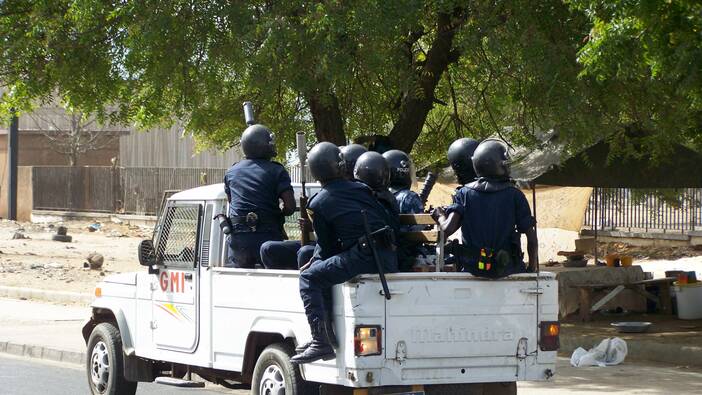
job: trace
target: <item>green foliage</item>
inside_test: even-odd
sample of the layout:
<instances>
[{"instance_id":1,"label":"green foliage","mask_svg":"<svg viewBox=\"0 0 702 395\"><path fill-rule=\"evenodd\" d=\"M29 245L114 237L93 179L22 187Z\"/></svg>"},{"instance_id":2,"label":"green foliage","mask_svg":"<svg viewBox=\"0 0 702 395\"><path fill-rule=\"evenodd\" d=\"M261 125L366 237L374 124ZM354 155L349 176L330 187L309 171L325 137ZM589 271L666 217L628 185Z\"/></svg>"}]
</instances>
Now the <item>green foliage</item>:
<instances>
[{"instance_id":1,"label":"green foliage","mask_svg":"<svg viewBox=\"0 0 702 395\"><path fill-rule=\"evenodd\" d=\"M447 16L457 36L444 51L451 52L451 60L434 91L435 102L412 151L421 167L444 157L447 145L459 136L483 137L498 134L518 145L536 145L538 132L555 128L574 151L604 137L620 148L613 151L628 155L643 151L665 152L666 143L677 141L702 146L702 6L698 1L609 0L503 0L499 1L419 0L299 1L149 0L28 0L0 2L0 77L5 88L0 105L5 113L12 107L25 111L55 95L68 107L146 128L182 120L202 146L232 147L245 127L240 104L247 99L255 104L258 119L276 131L281 153L293 147L295 131L313 132L310 97L331 105L330 98L337 100L346 139L388 133L403 115L403 99L431 97L422 81L432 46L441 35L439 18ZM408 129L408 140L416 139Z\"/></svg>"}]
</instances>

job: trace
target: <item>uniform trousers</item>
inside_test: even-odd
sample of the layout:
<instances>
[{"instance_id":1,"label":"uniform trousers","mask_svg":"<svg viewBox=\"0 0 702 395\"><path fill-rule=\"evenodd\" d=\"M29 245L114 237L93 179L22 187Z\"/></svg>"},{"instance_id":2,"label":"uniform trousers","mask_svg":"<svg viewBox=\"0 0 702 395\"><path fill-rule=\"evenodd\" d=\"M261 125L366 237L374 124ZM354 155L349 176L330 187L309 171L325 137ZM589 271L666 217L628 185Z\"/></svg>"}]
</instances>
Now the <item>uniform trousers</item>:
<instances>
[{"instance_id":1,"label":"uniform trousers","mask_svg":"<svg viewBox=\"0 0 702 395\"><path fill-rule=\"evenodd\" d=\"M349 249L327 259L314 262L311 267L301 273L299 280L301 296L309 324L325 319L325 311L330 310L332 306L326 306L332 302L328 299L329 291L333 285L345 282L360 274L370 274L377 273L377 268L371 252L368 248L363 249L357 244ZM378 255L386 273L397 272L398 268L397 253L393 249L377 247Z\"/></svg>"}]
</instances>

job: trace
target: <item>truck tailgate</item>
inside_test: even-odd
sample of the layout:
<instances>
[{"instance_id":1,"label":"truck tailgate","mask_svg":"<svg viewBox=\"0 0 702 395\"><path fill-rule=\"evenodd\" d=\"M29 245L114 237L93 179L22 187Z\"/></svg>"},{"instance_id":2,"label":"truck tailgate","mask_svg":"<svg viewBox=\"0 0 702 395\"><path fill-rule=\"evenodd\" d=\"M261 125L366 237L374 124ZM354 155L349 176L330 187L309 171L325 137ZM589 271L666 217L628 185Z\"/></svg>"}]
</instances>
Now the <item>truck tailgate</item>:
<instances>
[{"instance_id":1,"label":"truck tailgate","mask_svg":"<svg viewBox=\"0 0 702 395\"><path fill-rule=\"evenodd\" d=\"M534 354L537 349L537 316L538 302L537 279L535 275L516 275L500 280L487 280L455 273L404 273L387 276L392 300L386 300L385 355L387 359L403 360L443 358L502 357L516 357L518 353Z\"/></svg>"}]
</instances>

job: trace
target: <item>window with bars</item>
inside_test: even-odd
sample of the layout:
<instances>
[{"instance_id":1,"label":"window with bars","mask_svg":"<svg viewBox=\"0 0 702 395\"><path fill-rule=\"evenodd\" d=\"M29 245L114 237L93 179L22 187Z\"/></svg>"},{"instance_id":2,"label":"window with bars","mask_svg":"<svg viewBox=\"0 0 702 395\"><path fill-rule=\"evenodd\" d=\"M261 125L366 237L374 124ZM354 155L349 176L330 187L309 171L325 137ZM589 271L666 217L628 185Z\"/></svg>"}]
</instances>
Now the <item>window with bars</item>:
<instances>
[{"instance_id":1,"label":"window with bars","mask_svg":"<svg viewBox=\"0 0 702 395\"><path fill-rule=\"evenodd\" d=\"M157 263L168 266L185 266L192 267L195 263L197 256L197 252L200 223L200 214L201 206L196 204L189 205L171 205L167 207L162 219L158 244L156 249L157 255Z\"/></svg>"}]
</instances>

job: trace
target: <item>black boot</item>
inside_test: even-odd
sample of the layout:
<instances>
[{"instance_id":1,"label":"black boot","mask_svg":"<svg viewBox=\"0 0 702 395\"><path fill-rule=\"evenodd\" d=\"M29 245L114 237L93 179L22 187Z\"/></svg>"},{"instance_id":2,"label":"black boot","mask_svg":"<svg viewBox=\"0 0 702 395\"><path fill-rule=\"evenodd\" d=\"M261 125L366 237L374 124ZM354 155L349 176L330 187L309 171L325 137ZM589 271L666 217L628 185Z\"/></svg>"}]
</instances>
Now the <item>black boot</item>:
<instances>
[{"instance_id":1,"label":"black boot","mask_svg":"<svg viewBox=\"0 0 702 395\"><path fill-rule=\"evenodd\" d=\"M325 318L325 333L327 337L327 341L335 348L338 348L338 342L333 326L331 318ZM295 353L299 354L303 352L310 346L312 341L299 345L295 349ZM331 317L331 314L328 314L327 317Z\"/></svg>"},{"instance_id":2,"label":"black boot","mask_svg":"<svg viewBox=\"0 0 702 395\"><path fill-rule=\"evenodd\" d=\"M327 336L327 341L335 348L339 348L339 342L336 338L336 334L334 331L334 327L332 318L333 316L331 311L327 311L324 321L324 328L326 332ZM295 353L299 354L306 350L312 343L311 341L308 342L295 347Z\"/></svg>"},{"instance_id":3,"label":"black boot","mask_svg":"<svg viewBox=\"0 0 702 395\"><path fill-rule=\"evenodd\" d=\"M312 340L309 346L301 353L294 356L289 361L294 364L301 364L310 363L319 360L330 360L336 357L334 350L327 338L326 330L324 321L318 320L311 323Z\"/></svg>"}]
</instances>

